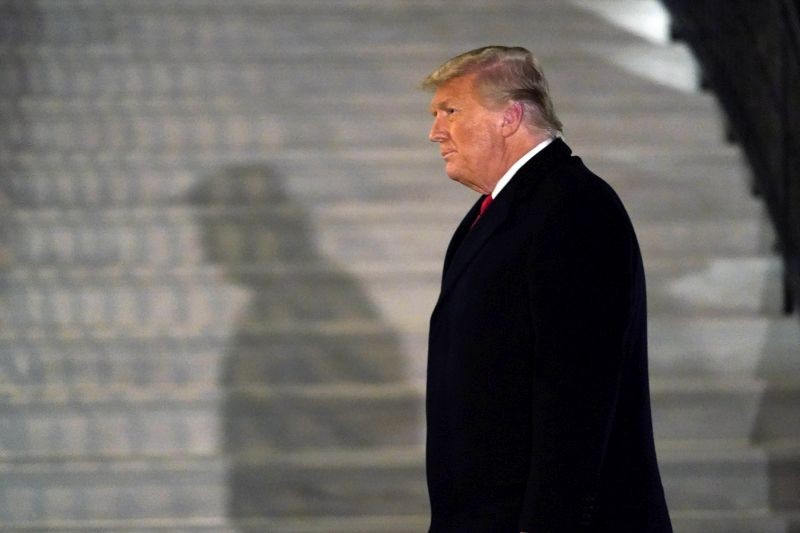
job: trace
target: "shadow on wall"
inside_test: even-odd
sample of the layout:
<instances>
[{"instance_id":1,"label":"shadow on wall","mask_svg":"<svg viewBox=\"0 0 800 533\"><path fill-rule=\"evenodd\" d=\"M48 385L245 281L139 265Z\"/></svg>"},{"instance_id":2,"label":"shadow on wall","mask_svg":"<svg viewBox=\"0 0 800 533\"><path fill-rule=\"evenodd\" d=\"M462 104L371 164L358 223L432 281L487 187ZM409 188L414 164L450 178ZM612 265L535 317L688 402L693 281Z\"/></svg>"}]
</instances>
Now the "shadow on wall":
<instances>
[{"instance_id":1,"label":"shadow on wall","mask_svg":"<svg viewBox=\"0 0 800 533\"><path fill-rule=\"evenodd\" d=\"M43 16L36 3L23 0L1 0L0 5L0 47L7 47L6 53L0 56L0 128L0 326L5 329L4 333L13 339L2 341L14 343L15 328L19 319L15 312L10 293L10 276L19 251L15 249L15 242L21 233L14 216L15 209L30 199L25 194L27 170L19 153L30 148L32 134L30 120L23 105L26 97L33 92L31 85L31 58L18 53L18 48L35 45L42 40L44 29ZM11 352L3 345L0 349L0 380L15 384L23 379L19 361L5 355Z\"/></svg>"},{"instance_id":2,"label":"shadow on wall","mask_svg":"<svg viewBox=\"0 0 800 533\"><path fill-rule=\"evenodd\" d=\"M0 58L0 126L0 190L8 195L2 200L9 200L13 203L19 199L21 187L14 180L24 176L25 169L19 158L19 152L31 148L33 135L31 129L30 119L26 114L24 103L27 96L33 93L31 77L31 63L35 60L18 52L20 48L34 46L41 41L44 28L44 18L35 3L22 0L0 0L0 46L9 48ZM6 202L0 205L6 213Z\"/></svg>"},{"instance_id":3,"label":"shadow on wall","mask_svg":"<svg viewBox=\"0 0 800 533\"><path fill-rule=\"evenodd\" d=\"M226 276L251 293L249 306L238 321L220 373L220 384L227 398L221 413L224 445L230 466L228 477L228 514L232 522L242 528L264 526L264 519L303 515L361 514L375 497L370 472L355 473L333 463L331 450L355 451L375 446L407 445L415 442L418 424L416 399L385 393L404 380L405 366L396 337L380 319L357 280L324 258L315 248L312 229L302 207L286 195L281 178L266 165L230 167L215 175L208 176L192 195L202 214L202 230L207 258L224 269Z\"/></svg>"}]
</instances>

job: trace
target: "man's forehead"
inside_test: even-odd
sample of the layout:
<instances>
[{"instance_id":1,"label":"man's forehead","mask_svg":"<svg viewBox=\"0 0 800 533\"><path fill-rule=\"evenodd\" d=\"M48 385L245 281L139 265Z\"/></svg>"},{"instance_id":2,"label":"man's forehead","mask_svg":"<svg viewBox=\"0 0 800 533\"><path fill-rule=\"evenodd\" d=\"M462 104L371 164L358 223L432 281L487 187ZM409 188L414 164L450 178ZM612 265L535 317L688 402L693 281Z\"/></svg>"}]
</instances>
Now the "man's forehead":
<instances>
[{"instance_id":1,"label":"man's forehead","mask_svg":"<svg viewBox=\"0 0 800 533\"><path fill-rule=\"evenodd\" d=\"M440 109L451 106L455 104L460 103L464 98L458 94L440 94L437 92L433 97L430 105L432 109Z\"/></svg>"},{"instance_id":2,"label":"man's forehead","mask_svg":"<svg viewBox=\"0 0 800 533\"><path fill-rule=\"evenodd\" d=\"M457 103L461 103L474 98L474 74L466 74L468 75L459 76L449 80L444 83L437 88L431 100L431 109L440 108Z\"/></svg>"}]
</instances>

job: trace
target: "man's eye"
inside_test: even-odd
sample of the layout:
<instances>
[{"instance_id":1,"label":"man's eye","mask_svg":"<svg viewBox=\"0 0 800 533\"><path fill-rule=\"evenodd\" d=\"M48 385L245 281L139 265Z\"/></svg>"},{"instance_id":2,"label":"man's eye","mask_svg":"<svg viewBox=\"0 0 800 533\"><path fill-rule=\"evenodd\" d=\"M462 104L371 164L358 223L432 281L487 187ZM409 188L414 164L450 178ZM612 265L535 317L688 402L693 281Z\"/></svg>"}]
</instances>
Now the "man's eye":
<instances>
[{"instance_id":1,"label":"man's eye","mask_svg":"<svg viewBox=\"0 0 800 533\"><path fill-rule=\"evenodd\" d=\"M432 116L435 118L440 115L447 116L451 115L457 111L457 109L455 108L450 107L448 108L441 108L437 111L432 112Z\"/></svg>"}]
</instances>

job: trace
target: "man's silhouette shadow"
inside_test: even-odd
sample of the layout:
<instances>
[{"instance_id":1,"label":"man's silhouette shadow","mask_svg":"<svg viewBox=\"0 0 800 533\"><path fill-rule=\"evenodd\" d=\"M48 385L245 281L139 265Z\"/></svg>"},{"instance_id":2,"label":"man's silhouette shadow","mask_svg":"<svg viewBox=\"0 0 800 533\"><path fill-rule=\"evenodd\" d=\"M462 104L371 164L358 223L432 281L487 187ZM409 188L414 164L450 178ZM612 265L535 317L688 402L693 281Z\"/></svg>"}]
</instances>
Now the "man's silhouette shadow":
<instances>
[{"instance_id":1,"label":"man's silhouette shadow","mask_svg":"<svg viewBox=\"0 0 800 533\"><path fill-rule=\"evenodd\" d=\"M239 320L226 350L219 376L225 400L221 413L224 451L229 462L227 512L232 522L242 528L257 527L263 518L310 514L340 514L350 504L328 490L318 490L296 458L305 452L409 444L410 433L417 425L417 410L400 407L381 414L381 406L371 405L368 398L349 397L347 391L399 383L405 379L404 363L397 339L380 318L358 281L324 258L314 247L312 230L303 207L286 195L281 179L265 165L231 167L206 178L192 193L192 200L203 214L201 228L207 259L223 268L226 276L250 292L250 302Z\"/></svg>"}]
</instances>

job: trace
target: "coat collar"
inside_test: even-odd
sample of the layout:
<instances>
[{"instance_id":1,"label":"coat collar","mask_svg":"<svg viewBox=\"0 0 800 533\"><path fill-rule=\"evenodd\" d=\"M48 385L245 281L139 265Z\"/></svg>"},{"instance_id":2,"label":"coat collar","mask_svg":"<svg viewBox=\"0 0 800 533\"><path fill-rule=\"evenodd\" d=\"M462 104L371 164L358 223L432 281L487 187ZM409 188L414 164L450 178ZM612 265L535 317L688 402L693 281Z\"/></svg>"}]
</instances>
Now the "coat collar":
<instances>
[{"instance_id":1,"label":"coat collar","mask_svg":"<svg viewBox=\"0 0 800 533\"><path fill-rule=\"evenodd\" d=\"M478 213L482 196L471 208L458 227L449 245L445 256L444 269L440 299L449 291L480 250L494 233L503 225L518 202L529 192L540 177L546 174L560 161L570 156L571 150L562 139L557 138L523 166L509 183L494 200L474 228L470 228Z\"/></svg>"}]
</instances>

